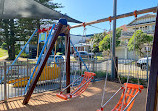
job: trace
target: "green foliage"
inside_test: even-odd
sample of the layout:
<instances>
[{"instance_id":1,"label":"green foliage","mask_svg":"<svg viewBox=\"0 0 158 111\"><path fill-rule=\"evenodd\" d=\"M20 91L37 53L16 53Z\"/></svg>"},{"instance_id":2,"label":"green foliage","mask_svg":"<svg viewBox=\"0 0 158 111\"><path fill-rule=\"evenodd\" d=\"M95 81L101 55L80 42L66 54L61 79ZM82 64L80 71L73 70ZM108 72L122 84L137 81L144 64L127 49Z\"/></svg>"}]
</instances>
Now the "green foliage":
<instances>
[{"instance_id":1,"label":"green foliage","mask_svg":"<svg viewBox=\"0 0 158 111\"><path fill-rule=\"evenodd\" d=\"M34 0L44 5L49 8L53 9L58 8L62 8L63 6L61 4L57 3L55 3L51 0Z\"/></svg>"},{"instance_id":2,"label":"green foliage","mask_svg":"<svg viewBox=\"0 0 158 111\"><path fill-rule=\"evenodd\" d=\"M25 58L29 57L29 54L27 54L23 51L20 56L21 57ZM17 56L19 54L21 50L18 50L16 53Z\"/></svg>"},{"instance_id":3,"label":"green foliage","mask_svg":"<svg viewBox=\"0 0 158 111\"><path fill-rule=\"evenodd\" d=\"M22 52L21 57L26 58L30 57L29 56L29 54L27 54L24 52Z\"/></svg>"},{"instance_id":4,"label":"green foliage","mask_svg":"<svg viewBox=\"0 0 158 111\"><path fill-rule=\"evenodd\" d=\"M133 77L130 77L129 79L129 83L138 84L138 79ZM142 79L139 79L139 84L145 86L146 88L147 85L147 81ZM127 77L125 76L120 76L121 83L126 83L127 81Z\"/></svg>"},{"instance_id":5,"label":"green foliage","mask_svg":"<svg viewBox=\"0 0 158 111\"><path fill-rule=\"evenodd\" d=\"M138 54L139 52L140 56L144 55L142 51L143 46L144 48L144 43L150 44L153 40L153 36L149 35L147 35L147 34L142 32L141 30L138 30L133 34L132 39L131 37L128 43L128 49L131 50L135 50Z\"/></svg>"},{"instance_id":6,"label":"green foliage","mask_svg":"<svg viewBox=\"0 0 158 111\"><path fill-rule=\"evenodd\" d=\"M109 34L105 36L102 41L99 42L99 51L107 50L110 49L110 34Z\"/></svg>"},{"instance_id":7,"label":"green foliage","mask_svg":"<svg viewBox=\"0 0 158 111\"><path fill-rule=\"evenodd\" d=\"M99 71L95 72L96 74L96 78L105 78L106 76L107 73L108 75L108 79L110 79L110 74L108 72L104 71Z\"/></svg>"},{"instance_id":8,"label":"green foliage","mask_svg":"<svg viewBox=\"0 0 158 111\"><path fill-rule=\"evenodd\" d=\"M2 43L6 43L9 56L10 61L11 60L15 59L15 55L18 51L18 49L16 49L16 41L22 41L26 42L29 38L35 29L36 28L40 28L40 25L43 24L49 24L47 23L51 24L53 23L51 19L50 21L43 21L39 19L29 19L24 18L22 19L0 19L0 27L1 27L3 31L0 32L0 44ZM46 6L46 7L54 9L55 8L60 8L62 7L61 4L55 3L53 1L49 0L35 0L38 2ZM31 44L37 44L37 41L38 37L39 36L35 35L30 43Z\"/></svg>"},{"instance_id":9,"label":"green foliage","mask_svg":"<svg viewBox=\"0 0 158 111\"><path fill-rule=\"evenodd\" d=\"M97 60L104 60L103 56L96 56L93 58L97 58Z\"/></svg>"},{"instance_id":10,"label":"green foliage","mask_svg":"<svg viewBox=\"0 0 158 111\"><path fill-rule=\"evenodd\" d=\"M20 44L16 44L15 47L15 54L18 55L21 50L20 48Z\"/></svg>"},{"instance_id":11,"label":"green foliage","mask_svg":"<svg viewBox=\"0 0 158 111\"><path fill-rule=\"evenodd\" d=\"M7 56L8 55L7 50L0 48L0 57Z\"/></svg>"},{"instance_id":12,"label":"green foliage","mask_svg":"<svg viewBox=\"0 0 158 111\"><path fill-rule=\"evenodd\" d=\"M119 37L121 37L121 31L122 29L121 28L117 28L116 31L116 38L118 41Z\"/></svg>"},{"instance_id":13,"label":"green foliage","mask_svg":"<svg viewBox=\"0 0 158 111\"><path fill-rule=\"evenodd\" d=\"M99 51L109 51L110 49L110 37L112 40L112 35L109 34L107 35L102 39L103 40L99 42ZM116 47L119 46L120 42L119 38L121 35L121 28L117 28L116 31Z\"/></svg>"},{"instance_id":14,"label":"green foliage","mask_svg":"<svg viewBox=\"0 0 158 111\"><path fill-rule=\"evenodd\" d=\"M63 53L59 52L57 52L56 55L63 55Z\"/></svg>"},{"instance_id":15,"label":"green foliage","mask_svg":"<svg viewBox=\"0 0 158 111\"><path fill-rule=\"evenodd\" d=\"M102 39L103 41L103 38L107 35L104 31L103 33L95 34L94 35L91 39L92 39L93 45L92 53L93 52L96 53L94 52L99 52L99 43Z\"/></svg>"},{"instance_id":16,"label":"green foliage","mask_svg":"<svg viewBox=\"0 0 158 111\"><path fill-rule=\"evenodd\" d=\"M14 19L1 19L0 22L0 26L2 29L3 30L0 34L1 40L7 44L7 48L9 56L9 59L13 60L14 58L15 60L15 46L14 48L17 39L16 34L17 30L16 29L16 25L14 25L15 23Z\"/></svg>"},{"instance_id":17,"label":"green foliage","mask_svg":"<svg viewBox=\"0 0 158 111\"><path fill-rule=\"evenodd\" d=\"M6 43L2 43L1 47L3 47L1 48L7 50L7 44Z\"/></svg>"}]
</instances>

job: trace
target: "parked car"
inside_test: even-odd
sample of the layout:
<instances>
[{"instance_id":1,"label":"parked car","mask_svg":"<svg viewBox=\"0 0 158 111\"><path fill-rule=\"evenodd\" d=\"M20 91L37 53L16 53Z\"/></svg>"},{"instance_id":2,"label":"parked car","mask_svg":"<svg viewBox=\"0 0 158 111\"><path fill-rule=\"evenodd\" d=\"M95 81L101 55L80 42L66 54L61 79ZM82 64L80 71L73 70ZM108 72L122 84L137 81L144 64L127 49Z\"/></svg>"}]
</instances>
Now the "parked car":
<instances>
[{"instance_id":1,"label":"parked car","mask_svg":"<svg viewBox=\"0 0 158 111\"><path fill-rule=\"evenodd\" d=\"M94 58L94 54L93 53L89 53L86 51L78 51L79 55L83 58L89 58L87 57L92 58L90 57ZM74 58L78 58L78 56L76 52L74 54Z\"/></svg>"},{"instance_id":2,"label":"parked car","mask_svg":"<svg viewBox=\"0 0 158 111\"><path fill-rule=\"evenodd\" d=\"M55 55L55 62L54 60L54 55L50 55L47 61L47 63L56 62L59 62L60 59L62 63L64 61L64 57L63 59L62 55ZM43 59L44 54L43 54L41 59Z\"/></svg>"},{"instance_id":3,"label":"parked car","mask_svg":"<svg viewBox=\"0 0 158 111\"><path fill-rule=\"evenodd\" d=\"M147 70L147 64L148 64L148 68L150 68L151 64L151 57L148 57L148 63L147 62L147 57L143 58L142 58L137 61L137 66L141 68L141 70Z\"/></svg>"}]
</instances>

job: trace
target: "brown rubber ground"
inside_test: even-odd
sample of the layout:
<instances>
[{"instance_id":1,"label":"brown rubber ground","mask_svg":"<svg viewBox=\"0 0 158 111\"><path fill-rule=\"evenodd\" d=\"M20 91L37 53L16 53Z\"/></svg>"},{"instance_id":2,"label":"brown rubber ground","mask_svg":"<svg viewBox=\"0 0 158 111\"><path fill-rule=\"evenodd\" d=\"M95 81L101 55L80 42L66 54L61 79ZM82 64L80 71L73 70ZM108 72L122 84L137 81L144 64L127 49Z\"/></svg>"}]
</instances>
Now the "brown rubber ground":
<instances>
[{"instance_id":1,"label":"brown rubber ground","mask_svg":"<svg viewBox=\"0 0 158 111\"><path fill-rule=\"evenodd\" d=\"M9 99L7 103L1 102L0 103L0 110L2 111L6 110L15 111L95 111L99 108L100 108L101 101L102 91L104 85L104 81L100 81L98 82L92 83L84 93L80 96L66 101L56 97L57 92L47 92L39 94L34 94L31 98L28 104L29 105L22 105L23 97ZM145 111L146 93L146 89L144 89L137 97L134 104L132 111ZM111 82L107 82L107 86L105 96L105 100L106 100L112 96L120 87L121 85L117 83ZM109 111L115 106L118 101L120 97L121 93L120 93L117 95L106 105L105 110L105 111Z\"/></svg>"}]
</instances>

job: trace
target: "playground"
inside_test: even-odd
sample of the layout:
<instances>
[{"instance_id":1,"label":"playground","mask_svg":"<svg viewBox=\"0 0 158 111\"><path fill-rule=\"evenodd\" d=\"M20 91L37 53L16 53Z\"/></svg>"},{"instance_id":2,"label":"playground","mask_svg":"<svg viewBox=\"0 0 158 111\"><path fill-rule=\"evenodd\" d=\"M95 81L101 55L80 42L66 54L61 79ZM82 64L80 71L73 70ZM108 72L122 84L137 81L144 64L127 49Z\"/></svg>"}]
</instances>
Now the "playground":
<instances>
[{"instance_id":1,"label":"playground","mask_svg":"<svg viewBox=\"0 0 158 111\"><path fill-rule=\"evenodd\" d=\"M37 11L40 14L29 14L25 15L28 10L32 10L32 8L26 7L22 11L24 15L17 13L13 14L18 18L30 18L30 16L34 18L38 17L39 19L38 23L40 23L40 19L47 16L47 19L54 19L58 21L52 23L51 26L45 25L45 27L38 26L33 29L23 47L22 47L13 61L4 61L0 62L0 110L5 111L11 110L24 111L98 111L157 111L158 87L157 77L158 67L158 49L157 51L158 43L158 7L152 7L133 11L117 15L117 0L114 0L113 12L113 16L108 16L105 18L87 22L81 22L66 15L44 6L33 0L31 0L32 4L39 8ZM91 53L79 50L87 48L83 47L78 47L73 44L71 37L71 31L82 26L83 32L82 39L87 37L86 30L88 27L99 28L92 25L105 22L109 23L109 30L104 31L102 34L104 36L103 41L98 43L103 45L101 46L108 49L106 53L108 52L102 61L97 60L97 55L92 52L92 45L90 43ZM119 42L122 45L117 37L116 20L129 17L134 17L133 25L134 26L131 39L128 41L132 46L125 44L126 49L131 50L130 55L130 59L118 59L115 48ZM137 23L140 18L138 16L143 14L147 14L150 13L156 13L157 15L153 27L153 39L151 35L144 33L136 27ZM32 40L36 47L36 51L34 55L34 59L28 59L21 62L19 58L24 52ZM145 47L146 57L138 59L138 53L134 50L140 46ZM5 1L0 2L3 6L2 14L2 19L10 18L10 13L3 13L3 12L8 12L5 8ZM63 45L64 52L60 55L57 55L57 47ZM73 49L75 58L71 59L71 53ZM8 33L8 29L5 26L4 32ZM70 25L69 22L78 23L75 25ZM138 44L137 43L142 38L143 38L142 42ZM45 9L50 14L46 15L46 11L42 11ZM151 56L149 52L150 47L152 51ZM12 29L13 23L8 28ZM152 39L149 41L144 38ZM105 54L104 50L101 54ZM28 4L28 1L23 3ZM14 35L11 30L11 35ZM149 47L149 42L152 44ZM120 29L120 35L121 31L124 29ZM13 7L17 10L17 7ZM7 49L10 49L9 45ZM150 56L150 62L148 61ZM5 24L6 26L6 22L4 19ZM103 34L106 33L106 36ZM99 50L100 52L100 45Z\"/></svg>"},{"instance_id":2,"label":"playground","mask_svg":"<svg viewBox=\"0 0 158 111\"><path fill-rule=\"evenodd\" d=\"M42 111L52 111L52 109L55 111L96 111L100 105L102 92L102 88L104 83L104 81L100 81L98 82L92 83L82 95L73 99L68 100L66 101L55 96L58 91L51 91L39 94L35 94L32 96L28 105L22 105L23 97L21 97L10 99L9 98L8 103L0 103L0 109L3 111L9 110L24 111L37 111L35 110ZM146 87L142 92L137 98L140 98L135 100L135 104L138 104L133 106L133 107L135 110L136 111L143 111L145 110L145 106L144 105L146 101ZM106 98L105 100L109 99L116 91L116 90L122 85L117 83L111 82L107 82L107 86L105 98ZM109 111L117 103L120 96L120 92L117 96L108 103L105 109ZM58 107L59 106L61 107Z\"/></svg>"}]
</instances>

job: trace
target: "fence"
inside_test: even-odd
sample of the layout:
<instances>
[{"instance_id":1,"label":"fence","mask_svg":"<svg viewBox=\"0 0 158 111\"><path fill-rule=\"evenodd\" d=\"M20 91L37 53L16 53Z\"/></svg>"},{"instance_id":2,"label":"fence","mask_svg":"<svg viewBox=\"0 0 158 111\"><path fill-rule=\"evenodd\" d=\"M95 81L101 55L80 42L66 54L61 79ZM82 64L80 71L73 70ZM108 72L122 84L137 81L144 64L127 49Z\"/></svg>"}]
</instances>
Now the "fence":
<instances>
[{"instance_id":1,"label":"fence","mask_svg":"<svg viewBox=\"0 0 158 111\"><path fill-rule=\"evenodd\" d=\"M0 84L0 100L5 100L5 101L9 98L17 97L22 96L24 95L25 87L30 77L36 62L37 61L32 60L28 60L26 61L20 61L16 62L13 66L12 64L11 66L12 62L0 62L0 81L2 81ZM35 89L33 93L41 93L47 91L60 89L66 86L66 75L65 62L53 63L55 62L49 62L45 67L40 77ZM81 65L76 61L72 62L71 63L71 76L70 78L71 82L77 78L82 74L82 72L81 70L83 66ZM80 83L80 79L77 83L78 84ZM75 83L74 85L76 85ZM84 68L83 69L84 71ZM36 71L35 72L36 74Z\"/></svg>"},{"instance_id":2,"label":"fence","mask_svg":"<svg viewBox=\"0 0 158 111\"><path fill-rule=\"evenodd\" d=\"M24 94L25 86L30 76L34 66L35 66L36 61L32 60L29 60L25 61L19 61L14 64L16 65L11 65L12 62L0 62L0 80L3 80L0 84L0 100L6 100L9 98L17 97L25 95ZM41 77L40 77L38 82L34 91L34 93L39 93L47 91L60 89L66 86L66 77L65 72L66 74L65 63L63 62L56 63L50 62L52 63L47 64L43 70ZM138 78L137 74L139 74L139 78L142 79L147 80L149 72L147 74L147 70L143 70L135 64L136 62L137 61L129 60L118 60L118 71L117 71L119 76L126 76L129 74L130 77ZM102 60L90 59L84 61L88 68L91 72L95 72L97 74L96 79L97 80L101 78L104 78L107 73L111 74L111 61L110 59ZM71 67L71 78L70 76L71 82L80 76L86 69L82 62L80 61L74 60L76 61L71 61L70 65ZM75 85L79 84L81 80L77 82L78 83L73 85Z\"/></svg>"}]
</instances>

